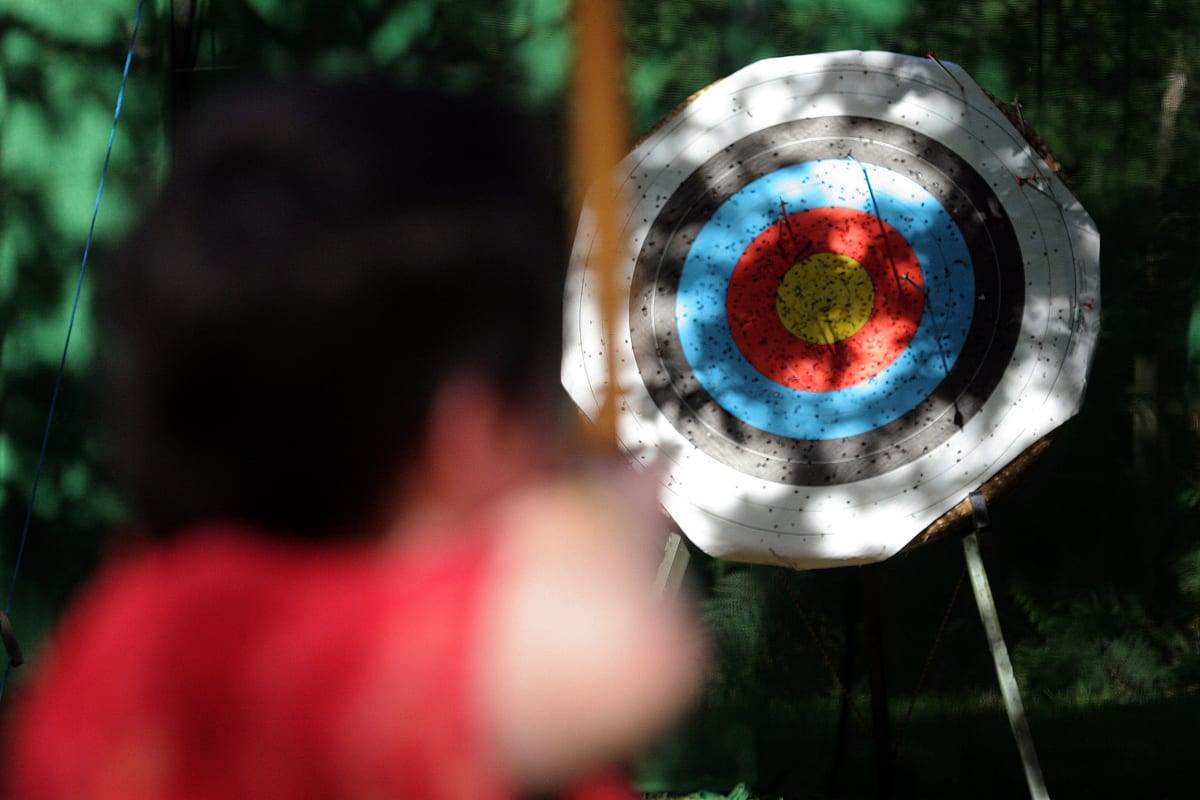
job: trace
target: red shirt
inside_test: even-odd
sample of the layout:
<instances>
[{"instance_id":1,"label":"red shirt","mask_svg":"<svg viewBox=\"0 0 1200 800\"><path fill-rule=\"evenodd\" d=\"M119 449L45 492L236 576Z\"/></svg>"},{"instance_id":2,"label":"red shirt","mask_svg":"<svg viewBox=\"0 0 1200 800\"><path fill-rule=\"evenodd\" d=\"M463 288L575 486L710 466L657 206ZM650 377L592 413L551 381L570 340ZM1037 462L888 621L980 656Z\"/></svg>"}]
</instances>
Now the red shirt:
<instances>
[{"instance_id":1,"label":"red shirt","mask_svg":"<svg viewBox=\"0 0 1200 800\"><path fill-rule=\"evenodd\" d=\"M63 624L10 726L9 796L17 800L150 800L462 798L499 800L519 795L496 768L477 728L471 649L491 565L491 536L475 535L390 553L367 547L303 547L266 540L243 530L211 529L111 565L85 593ZM608 800L631 797L627 786L600 780L575 796Z\"/></svg>"}]
</instances>

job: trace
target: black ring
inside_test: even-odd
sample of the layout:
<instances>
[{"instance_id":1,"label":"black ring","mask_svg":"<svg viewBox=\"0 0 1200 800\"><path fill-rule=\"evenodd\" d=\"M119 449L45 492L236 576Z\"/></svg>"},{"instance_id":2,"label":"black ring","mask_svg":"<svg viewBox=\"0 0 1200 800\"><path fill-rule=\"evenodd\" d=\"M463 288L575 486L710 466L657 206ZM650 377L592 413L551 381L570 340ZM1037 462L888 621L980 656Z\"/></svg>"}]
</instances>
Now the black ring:
<instances>
[{"instance_id":1,"label":"black ring","mask_svg":"<svg viewBox=\"0 0 1200 800\"><path fill-rule=\"evenodd\" d=\"M1006 212L990 186L966 161L938 141L910 129L881 120L841 115L790 121L751 133L710 158L677 187L651 225L638 256L630 292L631 345L644 383L659 410L693 446L740 472L789 485L808 486L842 484L880 475L913 461L947 441L981 408L1008 368L1018 340L1024 306L1024 271L1018 240ZM973 317L962 349L952 369L925 401L895 420L863 434L831 440L796 439L762 431L725 410L695 378L681 346L674 316L674 300L686 257L698 233L721 205L747 184L781 168L820 159L849 158L887 168L912 179L936 198L960 229L972 258L976 289Z\"/></svg>"}]
</instances>

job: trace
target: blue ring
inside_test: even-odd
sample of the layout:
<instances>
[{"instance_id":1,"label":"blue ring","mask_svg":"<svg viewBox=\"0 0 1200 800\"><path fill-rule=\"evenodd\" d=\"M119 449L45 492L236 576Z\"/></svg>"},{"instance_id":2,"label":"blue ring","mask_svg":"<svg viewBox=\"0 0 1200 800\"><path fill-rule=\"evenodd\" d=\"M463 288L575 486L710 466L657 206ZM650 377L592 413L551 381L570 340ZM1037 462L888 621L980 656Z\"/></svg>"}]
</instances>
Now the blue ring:
<instances>
[{"instance_id":1,"label":"blue ring","mask_svg":"<svg viewBox=\"0 0 1200 800\"><path fill-rule=\"evenodd\" d=\"M700 231L685 260L676 295L675 317L683 350L696 378L714 399L731 414L760 430L796 439L823 440L859 435L894 421L927 399L952 369L966 339L974 310L975 280L969 249L956 223L936 199L919 184L885 167L846 159L812 161L783 168L748 184L725 201ZM778 219L782 200L788 213L833 206L875 214L896 229L910 245L922 269L926 293L925 312L908 348L890 365L860 384L826 392L803 391L776 383L751 365L736 346L728 324L725 298L736 263L755 238Z\"/></svg>"}]
</instances>

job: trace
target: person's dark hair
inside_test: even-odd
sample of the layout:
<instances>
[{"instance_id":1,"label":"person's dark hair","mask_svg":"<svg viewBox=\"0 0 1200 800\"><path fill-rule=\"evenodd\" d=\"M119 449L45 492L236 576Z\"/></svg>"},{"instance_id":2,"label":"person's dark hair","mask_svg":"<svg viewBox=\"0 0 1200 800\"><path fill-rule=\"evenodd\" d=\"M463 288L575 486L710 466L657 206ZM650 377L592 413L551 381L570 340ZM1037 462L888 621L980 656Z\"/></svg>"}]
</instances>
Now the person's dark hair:
<instances>
[{"instance_id":1,"label":"person's dark hair","mask_svg":"<svg viewBox=\"0 0 1200 800\"><path fill-rule=\"evenodd\" d=\"M142 524L158 535L213 518L238 519L297 536L321 536L354 528L370 513L420 442L430 397L447 377L464 372L490 383L512 402L550 390L557 364L560 218L550 183L554 163L526 117L491 103L368 84L289 84L239 91L200 113L179 146L170 177L99 290L106 353L106 399L115 464Z\"/></svg>"}]
</instances>

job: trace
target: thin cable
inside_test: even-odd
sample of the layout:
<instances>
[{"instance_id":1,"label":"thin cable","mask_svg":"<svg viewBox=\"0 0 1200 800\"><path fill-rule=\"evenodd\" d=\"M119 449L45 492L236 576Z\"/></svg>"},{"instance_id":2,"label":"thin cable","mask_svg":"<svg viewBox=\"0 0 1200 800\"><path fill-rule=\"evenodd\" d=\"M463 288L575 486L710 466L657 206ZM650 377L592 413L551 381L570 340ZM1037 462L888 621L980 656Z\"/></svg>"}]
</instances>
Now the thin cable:
<instances>
[{"instance_id":1,"label":"thin cable","mask_svg":"<svg viewBox=\"0 0 1200 800\"><path fill-rule=\"evenodd\" d=\"M913 286L928 302L928 290L923 286L916 283L908 273L900 277L888 242L884 223L866 167L849 153L846 158L860 166L867 187L875 217L879 224L881 244L885 251L896 283L898 294L901 288L900 283L901 279ZM930 318L942 366L946 376L950 375L950 366L943 345L941 328L938 321L938 316L931 308ZM956 399L954 405L955 413L954 422L960 427L962 426L961 415ZM937 61L931 50L928 56ZM944 64L937 62L945 70Z\"/></svg>"},{"instance_id":2,"label":"thin cable","mask_svg":"<svg viewBox=\"0 0 1200 800\"><path fill-rule=\"evenodd\" d=\"M123 102L124 95L142 15L145 0L139 0L114 111L114 116L101 173L93 212L83 253L67 328L63 350L55 381L28 504L22 530L5 607L5 615L10 612L30 527L46 456L50 434L65 371L68 352L79 305L89 253L94 237L95 229ZM0 681L0 697L2 699L12 665L10 660L6 665L3 677Z\"/></svg>"},{"instance_id":3,"label":"thin cable","mask_svg":"<svg viewBox=\"0 0 1200 800\"><path fill-rule=\"evenodd\" d=\"M848 154L847 159L860 166L872 205L873 215L878 223L880 234L881 245L887 258L896 285L897 293L902 292L901 279L891 249L887 241L887 234L869 175L865 165L858 161L852 154ZM908 278L907 274L903 277Z\"/></svg>"}]
</instances>

